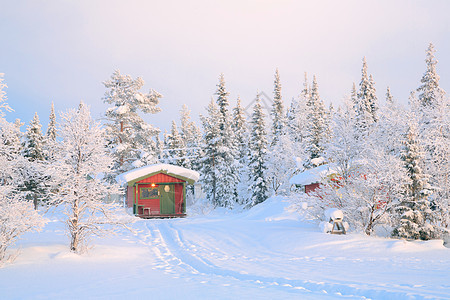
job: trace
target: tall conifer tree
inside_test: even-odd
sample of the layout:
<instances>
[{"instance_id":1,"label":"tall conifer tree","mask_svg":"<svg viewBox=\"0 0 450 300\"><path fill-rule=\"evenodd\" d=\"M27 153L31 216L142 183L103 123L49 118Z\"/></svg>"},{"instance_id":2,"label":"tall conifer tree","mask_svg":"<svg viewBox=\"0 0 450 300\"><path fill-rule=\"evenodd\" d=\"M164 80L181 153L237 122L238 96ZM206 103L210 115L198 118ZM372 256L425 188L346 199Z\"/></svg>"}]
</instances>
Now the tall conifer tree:
<instances>
[{"instance_id":1,"label":"tall conifer tree","mask_svg":"<svg viewBox=\"0 0 450 300\"><path fill-rule=\"evenodd\" d=\"M182 138L179 132L176 124L175 121L172 121L171 133L167 137L168 150L171 164L175 164L179 166L186 167L185 163L186 161L186 152L184 143Z\"/></svg>"},{"instance_id":2,"label":"tall conifer tree","mask_svg":"<svg viewBox=\"0 0 450 300\"><path fill-rule=\"evenodd\" d=\"M239 164L239 175L238 194L240 203L243 204L247 198L248 180L248 165L247 161L248 145L248 132L247 123L242 105L241 104L241 100L238 96L236 107L233 108L233 118L232 129L234 133L235 139L236 149L237 147L236 155L237 153L236 159Z\"/></svg>"},{"instance_id":3,"label":"tall conifer tree","mask_svg":"<svg viewBox=\"0 0 450 300\"><path fill-rule=\"evenodd\" d=\"M162 110L157 106L162 95L151 89L149 93L143 93L138 91L143 87L144 83L143 79L139 77L135 79L128 75L122 75L118 69L112 74L111 78L103 83L107 90L103 99L107 103L112 105L105 113L107 120L106 125L109 147L114 159L114 164L112 176L131 169L135 161L141 160L141 164L156 160L151 156L154 156L155 144L153 137L159 134L159 130L151 125L144 122L140 116L139 112L154 114Z\"/></svg>"},{"instance_id":4,"label":"tall conifer tree","mask_svg":"<svg viewBox=\"0 0 450 300\"><path fill-rule=\"evenodd\" d=\"M48 127L46 133L46 137L51 141L56 141L57 134L56 125L56 117L54 108L54 104L52 101L51 107L51 111L49 116L49 120Z\"/></svg>"},{"instance_id":5,"label":"tall conifer tree","mask_svg":"<svg viewBox=\"0 0 450 300\"><path fill-rule=\"evenodd\" d=\"M269 195L268 184L266 176L267 166L267 146L268 144L266 134L265 123L264 118L265 118L260 101L259 93L256 100L253 110L251 122L251 134L249 144L249 161L250 181L249 192L251 193L249 202L251 206L253 206L263 202L267 199Z\"/></svg>"},{"instance_id":6,"label":"tall conifer tree","mask_svg":"<svg viewBox=\"0 0 450 300\"><path fill-rule=\"evenodd\" d=\"M217 196L217 183L219 175L216 164L216 159L218 156L218 138L220 131L217 120L219 117L219 111L215 102L212 99L207 108L207 116L201 116L203 131L203 142L202 149L203 155L200 160L201 164L201 180L202 188L208 200L215 206L220 206L220 200Z\"/></svg>"},{"instance_id":7,"label":"tall conifer tree","mask_svg":"<svg viewBox=\"0 0 450 300\"><path fill-rule=\"evenodd\" d=\"M320 157L323 153L324 148L323 147L325 141L326 133L325 111L324 104L319 95L317 81L315 75L313 79L313 84L311 89L311 93L307 103L308 110L307 121L306 146L307 155L308 155L305 165L307 167L311 167L310 160L316 158Z\"/></svg>"},{"instance_id":8,"label":"tall conifer tree","mask_svg":"<svg viewBox=\"0 0 450 300\"><path fill-rule=\"evenodd\" d=\"M355 99L356 124L358 130L363 133L367 133L367 131L370 125L377 120L376 114L378 107L373 78L368 75L366 58L364 56L363 61L362 72L362 76L361 81L359 85L359 90Z\"/></svg>"},{"instance_id":9,"label":"tall conifer tree","mask_svg":"<svg viewBox=\"0 0 450 300\"><path fill-rule=\"evenodd\" d=\"M281 85L279 73L278 69L276 69L274 83L274 96L272 108L271 112L272 122L272 140L271 145L275 145L278 142L279 138L283 133L285 129L286 123L286 119L285 115L284 106L281 93Z\"/></svg>"},{"instance_id":10,"label":"tall conifer tree","mask_svg":"<svg viewBox=\"0 0 450 300\"><path fill-rule=\"evenodd\" d=\"M30 123L24 136L23 148L22 152L24 157L27 158L30 163L26 171L28 176L27 175L24 184L24 188L27 192L27 198L33 201L35 209L38 209L38 204L44 194L44 183L43 164L45 159L44 150L44 137L41 130L42 126L40 123L39 118L37 113L35 113L34 117Z\"/></svg>"},{"instance_id":11,"label":"tall conifer tree","mask_svg":"<svg viewBox=\"0 0 450 300\"><path fill-rule=\"evenodd\" d=\"M432 106L436 104L435 102L439 100L445 93L441 87L440 89L439 82L440 78L436 70L436 66L438 62L434 55L435 51L434 46L431 42L427 49L426 54L426 58L425 62L427 67L425 72L422 77L421 82L422 84L416 89L419 93L418 97L421 105L426 106Z\"/></svg>"},{"instance_id":12,"label":"tall conifer tree","mask_svg":"<svg viewBox=\"0 0 450 300\"><path fill-rule=\"evenodd\" d=\"M418 140L418 136L417 125L414 121L410 121L408 131L406 136L404 149L402 155L410 182L406 187L406 193L405 198L397 208L397 211L401 214L400 219L400 223L393 232L394 236L405 238L427 240L435 237L434 227L429 222L429 216L431 212L430 207L429 197L431 193L430 186L428 182L429 176L423 170L423 163L424 153Z\"/></svg>"},{"instance_id":13,"label":"tall conifer tree","mask_svg":"<svg viewBox=\"0 0 450 300\"><path fill-rule=\"evenodd\" d=\"M217 155L215 163L220 176L217 181L217 198L221 206L231 208L238 202L237 185L239 181L238 166L236 159L236 147L234 134L231 127L232 122L230 113L229 112L228 92L226 90L224 76L222 73L219 78L219 82L216 93L217 97L217 105L219 109L219 116L216 121L218 124L219 130L219 134L217 137L218 142Z\"/></svg>"}]
</instances>

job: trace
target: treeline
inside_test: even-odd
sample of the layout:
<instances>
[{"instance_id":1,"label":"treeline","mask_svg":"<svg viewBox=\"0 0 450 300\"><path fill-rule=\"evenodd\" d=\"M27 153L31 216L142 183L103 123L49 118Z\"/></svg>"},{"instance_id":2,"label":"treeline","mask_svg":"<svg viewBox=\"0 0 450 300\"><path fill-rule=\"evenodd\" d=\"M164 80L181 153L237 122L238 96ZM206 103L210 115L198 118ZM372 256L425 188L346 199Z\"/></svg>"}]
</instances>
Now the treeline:
<instances>
[{"instance_id":1,"label":"treeline","mask_svg":"<svg viewBox=\"0 0 450 300\"><path fill-rule=\"evenodd\" d=\"M377 226L389 227L394 236L417 239L437 238L449 231L449 152L450 147L449 98L439 85L433 44L426 50L426 70L417 89L411 93L408 104L403 108L387 88L385 101L379 101L376 94L375 83L364 58L359 85L353 84L350 94L340 105L326 107L320 96L317 78L313 76L311 83L305 75L303 88L287 108L284 103L279 72L275 72L272 108L266 118L258 93L249 119L238 98L236 106L231 107L224 77L220 75L214 99L207 106L199 127L191 120L189 108L181 108L179 124L173 121L170 132L164 132L145 122L139 114L155 114L161 111L158 105L162 95L155 91L141 92L144 81L116 71L103 83L106 89L103 101L109 105L102 125L91 118L88 106L82 103L75 109L62 113L59 125L52 105L47 132L43 134L37 113L23 134L20 120L10 124L4 117L10 109L6 102L5 84L0 76L1 141L0 146L0 198L0 260L5 260L6 250L22 232L43 227L44 221L35 209L42 205L65 204L71 251L79 252L89 236L100 231L98 224L125 224L109 213L117 209L117 204L104 202L105 197L119 192L114 177L133 168L160 162L170 163L199 171L203 190L209 203L216 207L250 207L262 202L272 195L289 195L309 201L309 211L319 218L328 207L341 208L353 228L371 235ZM305 196L291 187L289 180L292 176L323 164L329 165L338 181L324 178L316 195Z\"/></svg>"}]
</instances>

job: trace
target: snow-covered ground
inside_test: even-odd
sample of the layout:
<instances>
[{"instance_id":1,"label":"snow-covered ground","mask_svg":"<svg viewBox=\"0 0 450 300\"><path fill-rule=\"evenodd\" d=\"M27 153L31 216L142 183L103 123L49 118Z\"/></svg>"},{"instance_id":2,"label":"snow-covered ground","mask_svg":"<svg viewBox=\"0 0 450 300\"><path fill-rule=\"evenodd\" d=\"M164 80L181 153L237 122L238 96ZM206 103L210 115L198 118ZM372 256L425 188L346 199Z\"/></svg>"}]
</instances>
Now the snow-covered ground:
<instances>
[{"instance_id":1,"label":"snow-covered ground","mask_svg":"<svg viewBox=\"0 0 450 300\"><path fill-rule=\"evenodd\" d=\"M15 262L0 269L0 299L143 299L340 299L420 299L425 298L440 299L450 299L450 250L442 245L442 241L412 242L391 239L368 237L358 234L350 234L343 236L321 233L317 225L302 221L300 215L285 210L289 203L280 198L273 198L245 212L233 213L217 210L205 216L198 216L181 219L153 220L140 220L134 224L136 235L125 232L110 238L94 241L95 246L87 255L79 256L69 252L62 225L52 214L47 217L55 220L47 225L43 232L25 235L15 248L21 248L21 253Z\"/></svg>"}]
</instances>

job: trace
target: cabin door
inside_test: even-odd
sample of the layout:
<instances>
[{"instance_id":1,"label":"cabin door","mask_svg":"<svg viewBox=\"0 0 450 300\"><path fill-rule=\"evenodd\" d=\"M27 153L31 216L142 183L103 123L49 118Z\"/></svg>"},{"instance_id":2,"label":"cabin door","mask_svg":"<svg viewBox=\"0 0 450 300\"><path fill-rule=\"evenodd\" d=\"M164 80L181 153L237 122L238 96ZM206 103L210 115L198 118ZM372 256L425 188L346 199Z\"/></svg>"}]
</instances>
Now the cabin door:
<instances>
[{"instance_id":1,"label":"cabin door","mask_svg":"<svg viewBox=\"0 0 450 300\"><path fill-rule=\"evenodd\" d=\"M160 206L161 214L175 214L175 200L174 185L161 185L159 186L160 190Z\"/></svg>"}]
</instances>

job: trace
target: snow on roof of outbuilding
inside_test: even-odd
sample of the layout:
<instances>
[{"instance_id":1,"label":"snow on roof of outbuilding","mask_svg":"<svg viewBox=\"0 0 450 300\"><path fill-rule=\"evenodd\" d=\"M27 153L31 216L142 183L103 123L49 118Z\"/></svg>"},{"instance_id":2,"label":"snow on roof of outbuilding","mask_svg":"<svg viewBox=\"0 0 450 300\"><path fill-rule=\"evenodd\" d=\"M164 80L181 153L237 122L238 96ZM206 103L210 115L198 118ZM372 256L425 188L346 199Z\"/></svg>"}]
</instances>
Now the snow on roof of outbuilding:
<instances>
[{"instance_id":1,"label":"snow on roof of outbuilding","mask_svg":"<svg viewBox=\"0 0 450 300\"><path fill-rule=\"evenodd\" d=\"M336 171L330 168L329 164L325 164L315 168L309 169L292 177L290 180L290 184L303 185L308 185L314 183L320 182L322 178L334 173L336 173Z\"/></svg>"},{"instance_id":2,"label":"snow on roof of outbuilding","mask_svg":"<svg viewBox=\"0 0 450 300\"><path fill-rule=\"evenodd\" d=\"M195 182L198 181L200 175L198 172L178 166L166 164L153 164L155 165L150 165L135 169L124 173L116 177L116 181L121 184L124 184L145 176L154 173L161 171L167 173L168 175L172 175L181 177L185 178L189 181Z\"/></svg>"}]
</instances>

